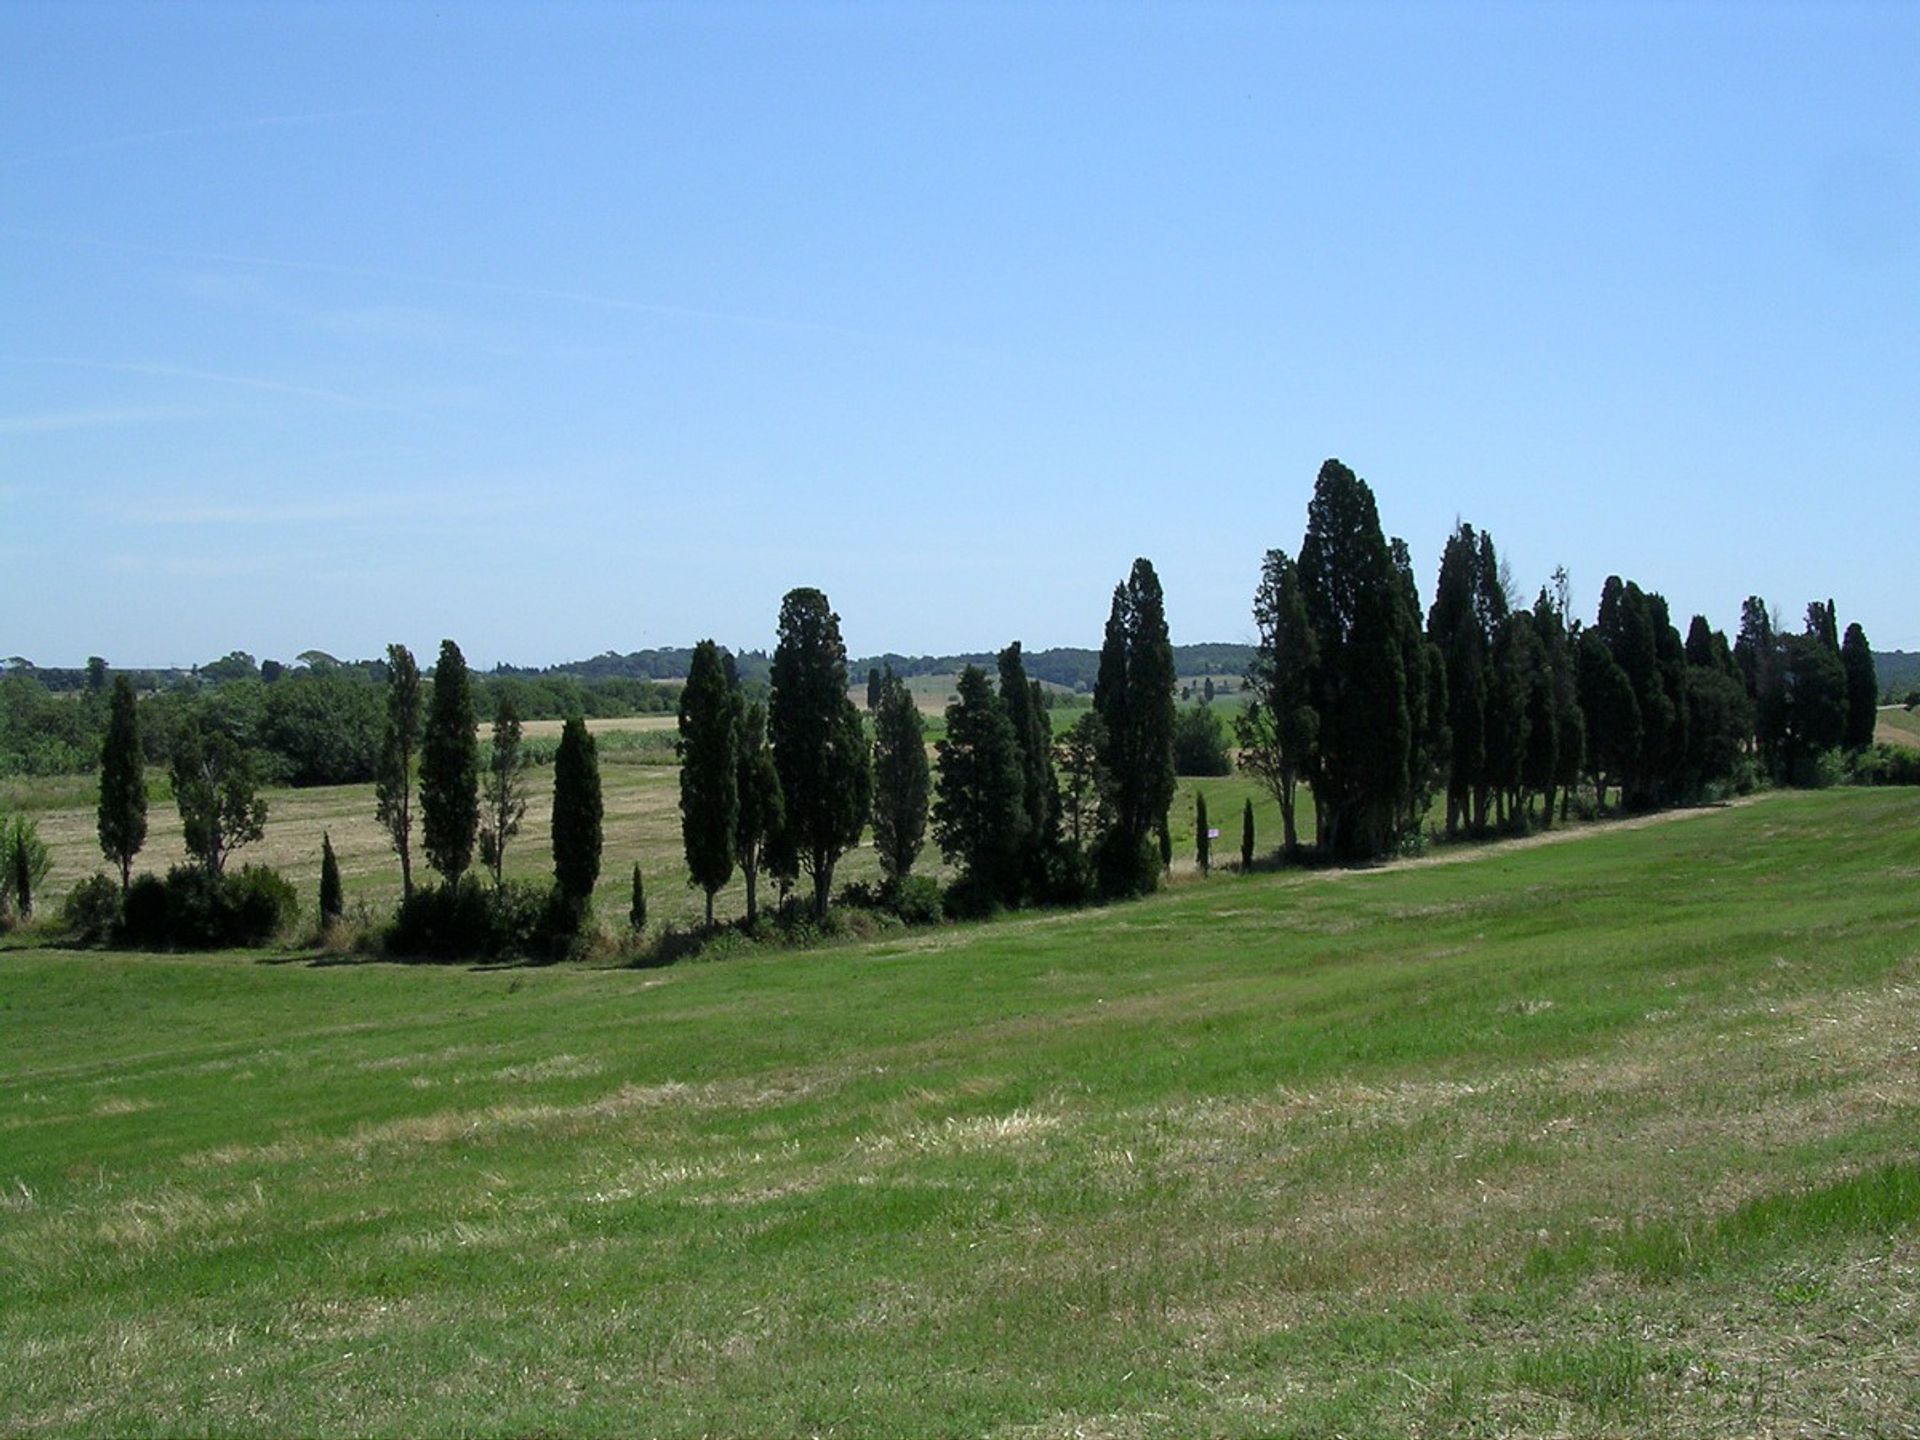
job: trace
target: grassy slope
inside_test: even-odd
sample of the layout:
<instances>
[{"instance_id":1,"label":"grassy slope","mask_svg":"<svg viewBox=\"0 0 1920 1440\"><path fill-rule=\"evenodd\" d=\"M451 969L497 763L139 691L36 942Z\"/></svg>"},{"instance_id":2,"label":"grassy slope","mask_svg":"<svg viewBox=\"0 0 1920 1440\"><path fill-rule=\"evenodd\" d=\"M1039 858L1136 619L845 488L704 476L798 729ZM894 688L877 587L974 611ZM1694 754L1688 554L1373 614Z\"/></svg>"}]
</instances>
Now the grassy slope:
<instances>
[{"instance_id":1,"label":"grassy slope","mask_svg":"<svg viewBox=\"0 0 1920 1440\"><path fill-rule=\"evenodd\" d=\"M440 970L14 950L0 965L0 1431L877 1433L1906 1433L1920 1403L1915 1105L1920 1102L1920 799L1895 791L1774 796L1737 809L1374 874L1219 877L1134 906L661 972Z\"/></svg>"}]
</instances>

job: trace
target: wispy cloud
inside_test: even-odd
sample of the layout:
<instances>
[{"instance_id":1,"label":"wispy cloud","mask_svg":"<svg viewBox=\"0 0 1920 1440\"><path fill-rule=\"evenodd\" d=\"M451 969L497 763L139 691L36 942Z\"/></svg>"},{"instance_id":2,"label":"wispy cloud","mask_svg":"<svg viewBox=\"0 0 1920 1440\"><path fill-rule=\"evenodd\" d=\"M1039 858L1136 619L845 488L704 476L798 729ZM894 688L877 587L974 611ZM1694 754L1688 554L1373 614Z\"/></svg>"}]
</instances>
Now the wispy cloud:
<instances>
[{"instance_id":1,"label":"wispy cloud","mask_svg":"<svg viewBox=\"0 0 1920 1440\"><path fill-rule=\"evenodd\" d=\"M29 435L84 430L121 428L196 418L206 413L197 407L177 406L146 406L68 411L25 415L0 416L0 435Z\"/></svg>"},{"instance_id":2,"label":"wispy cloud","mask_svg":"<svg viewBox=\"0 0 1920 1440\"><path fill-rule=\"evenodd\" d=\"M406 408L328 388L294 383L272 377L212 371L169 363L105 361L70 357L0 356L0 364L65 368L201 382L302 398L358 409L386 411L399 411Z\"/></svg>"},{"instance_id":3,"label":"wispy cloud","mask_svg":"<svg viewBox=\"0 0 1920 1440\"><path fill-rule=\"evenodd\" d=\"M365 117L379 112L371 108L349 109L248 117L190 125L164 127L100 137L0 159L0 168L11 168L117 149L256 130L313 125Z\"/></svg>"},{"instance_id":4,"label":"wispy cloud","mask_svg":"<svg viewBox=\"0 0 1920 1440\"><path fill-rule=\"evenodd\" d=\"M312 524L340 524L379 519L407 513L429 513L433 507L432 498L419 495L391 494L341 497L320 501L214 503L186 499L150 498L125 503L99 502L93 508L98 512L123 522L143 525L263 527Z\"/></svg>"},{"instance_id":5,"label":"wispy cloud","mask_svg":"<svg viewBox=\"0 0 1920 1440\"><path fill-rule=\"evenodd\" d=\"M456 330L443 315L423 307L389 305L383 306L331 307L308 304L288 298L256 276L200 273L187 278L185 288L196 299L239 310L291 320L336 335L404 342L434 342L456 338Z\"/></svg>"},{"instance_id":6,"label":"wispy cloud","mask_svg":"<svg viewBox=\"0 0 1920 1440\"><path fill-rule=\"evenodd\" d=\"M21 227L0 225L0 233L46 242L84 245L98 249L206 264L230 265L378 281L395 285L447 289L661 317L792 332L832 335L861 340L898 343L908 338L830 322L681 305L570 288L225 252L181 250L75 235L57 235ZM961 352L967 347L945 347Z\"/></svg>"}]
</instances>

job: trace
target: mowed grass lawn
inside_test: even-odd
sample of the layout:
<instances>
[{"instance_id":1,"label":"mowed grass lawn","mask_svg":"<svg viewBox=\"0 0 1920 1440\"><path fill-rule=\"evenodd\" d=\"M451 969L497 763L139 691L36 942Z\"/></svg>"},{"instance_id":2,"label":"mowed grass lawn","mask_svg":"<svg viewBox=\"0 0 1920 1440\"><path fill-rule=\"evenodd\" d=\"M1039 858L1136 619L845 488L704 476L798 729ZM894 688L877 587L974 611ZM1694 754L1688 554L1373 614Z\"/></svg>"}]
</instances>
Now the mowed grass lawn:
<instances>
[{"instance_id":1,"label":"mowed grass lawn","mask_svg":"<svg viewBox=\"0 0 1920 1440\"><path fill-rule=\"evenodd\" d=\"M1914 1434L1920 1392L1920 792L1804 793L1367 873L1219 875L1131 906L892 936L876 943L644 971L317 965L299 954L200 958L17 949L0 951L0 1420L4 1433L705 1434Z\"/></svg>"}]
</instances>

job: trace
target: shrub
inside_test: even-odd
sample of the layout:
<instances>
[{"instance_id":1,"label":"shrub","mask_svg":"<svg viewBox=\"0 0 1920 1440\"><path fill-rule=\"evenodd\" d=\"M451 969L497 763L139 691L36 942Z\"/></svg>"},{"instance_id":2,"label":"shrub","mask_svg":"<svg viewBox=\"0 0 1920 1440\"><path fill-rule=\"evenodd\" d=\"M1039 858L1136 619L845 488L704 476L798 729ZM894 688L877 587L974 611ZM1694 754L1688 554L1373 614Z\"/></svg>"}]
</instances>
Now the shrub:
<instances>
[{"instance_id":1,"label":"shrub","mask_svg":"<svg viewBox=\"0 0 1920 1440\"><path fill-rule=\"evenodd\" d=\"M561 928L570 909L554 888L517 880L494 889L470 874L454 885L423 886L400 903L386 937L386 949L398 957L446 962L550 953L556 930L569 939L574 931Z\"/></svg>"},{"instance_id":2,"label":"shrub","mask_svg":"<svg viewBox=\"0 0 1920 1440\"><path fill-rule=\"evenodd\" d=\"M163 948L169 944L169 927L168 923L169 895L167 885L158 875L143 873L133 879L125 898L120 937L124 942L139 948Z\"/></svg>"},{"instance_id":3,"label":"shrub","mask_svg":"<svg viewBox=\"0 0 1920 1440\"><path fill-rule=\"evenodd\" d=\"M894 887L892 911L908 926L937 924L943 917L943 905L940 887L931 877L909 875Z\"/></svg>"},{"instance_id":4,"label":"shrub","mask_svg":"<svg viewBox=\"0 0 1920 1440\"><path fill-rule=\"evenodd\" d=\"M109 937L121 921L121 898L120 886L106 876L94 873L81 880L67 896L62 909L62 920L67 930L82 943L97 943Z\"/></svg>"},{"instance_id":5,"label":"shrub","mask_svg":"<svg viewBox=\"0 0 1920 1440\"><path fill-rule=\"evenodd\" d=\"M1172 739L1175 772L1184 776L1224 776L1231 773L1232 767L1225 729L1217 714L1210 705L1199 705L1180 710L1175 720Z\"/></svg>"},{"instance_id":6,"label":"shrub","mask_svg":"<svg viewBox=\"0 0 1920 1440\"><path fill-rule=\"evenodd\" d=\"M294 924L299 908L296 890L283 876L268 867L250 865L233 874L215 876L201 866L187 865L172 868L164 879L148 874L135 878L127 894L118 935L124 943L146 948L216 949L267 944Z\"/></svg>"},{"instance_id":7,"label":"shrub","mask_svg":"<svg viewBox=\"0 0 1920 1440\"><path fill-rule=\"evenodd\" d=\"M1857 758L1854 768L1855 783L1867 785L1920 785L1920 750L1876 744Z\"/></svg>"}]
</instances>

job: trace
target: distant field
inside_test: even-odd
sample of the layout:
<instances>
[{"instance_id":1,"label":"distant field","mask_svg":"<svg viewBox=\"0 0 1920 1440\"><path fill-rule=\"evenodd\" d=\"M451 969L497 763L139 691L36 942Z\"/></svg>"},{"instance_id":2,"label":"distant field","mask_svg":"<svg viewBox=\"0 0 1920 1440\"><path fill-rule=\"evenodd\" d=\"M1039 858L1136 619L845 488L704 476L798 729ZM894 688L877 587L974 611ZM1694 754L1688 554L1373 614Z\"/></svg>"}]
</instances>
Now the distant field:
<instances>
[{"instance_id":1,"label":"distant field","mask_svg":"<svg viewBox=\"0 0 1920 1440\"><path fill-rule=\"evenodd\" d=\"M652 752L623 753L610 743L639 722L614 720L592 726L603 736L602 772L605 842L596 904L604 924L623 925L628 911L633 863L643 865L652 923L694 923L703 913L702 893L689 886L680 829L678 768ZM310 915L317 896L322 833L331 835L349 903L362 902L374 913L389 910L400 894L399 866L384 830L375 821L372 785L268 790L269 815L264 842L237 852L232 864L272 864L294 882ZM97 844L97 783L91 776L17 781L0 784L0 805L32 813L54 861L42 899L56 904L84 874L109 872ZM1182 782L1170 818L1179 869L1192 865L1194 786L1207 795L1213 825L1223 830L1215 855L1238 857L1242 801L1253 796L1261 852L1279 848L1280 828L1276 804L1248 780L1237 777ZM552 769L545 765L530 770L530 803L521 836L509 845L507 874L518 878L544 878L551 874L550 826ZM164 773L150 773L149 838L136 869L160 871L185 859L179 814L164 789ZM869 845L850 853L836 872L836 884L880 878L878 863ZM737 875L716 899L717 914L728 918L745 912L744 882ZM930 838L917 870L943 879L949 874ZM426 875L416 828L416 876ZM558 738L558 725L538 738L547 744ZM1311 806L1302 804L1302 826L1311 826ZM657 724L639 733L659 733Z\"/></svg>"},{"instance_id":2,"label":"distant field","mask_svg":"<svg viewBox=\"0 0 1920 1440\"><path fill-rule=\"evenodd\" d=\"M1906 790L1799 793L1375 872L1217 877L1142 903L653 972L315 966L296 954L207 958L0 949L0 1235L0 1430L16 1435L198 1433L1229 1435L1905 1435L1920 1412L1920 1169L1913 1140L1920 1107L1920 798Z\"/></svg>"},{"instance_id":3,"label":"distant field","mask_svg":"<svg viewBox=\"0 0 1920 1440\"><path fill-rule=\"evenodd\" d=\"M1883 744L1920 748L1920 711L1910 711L1900 706L1881 708L1877 713L1875 740Z\"/></svg>"}]
</instances>

